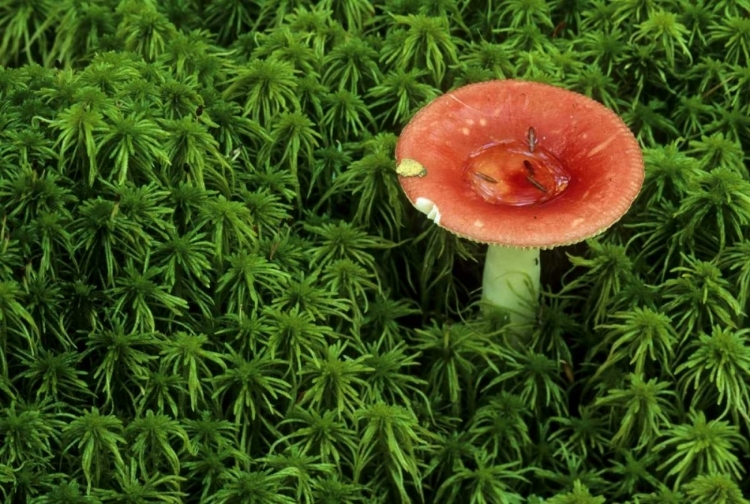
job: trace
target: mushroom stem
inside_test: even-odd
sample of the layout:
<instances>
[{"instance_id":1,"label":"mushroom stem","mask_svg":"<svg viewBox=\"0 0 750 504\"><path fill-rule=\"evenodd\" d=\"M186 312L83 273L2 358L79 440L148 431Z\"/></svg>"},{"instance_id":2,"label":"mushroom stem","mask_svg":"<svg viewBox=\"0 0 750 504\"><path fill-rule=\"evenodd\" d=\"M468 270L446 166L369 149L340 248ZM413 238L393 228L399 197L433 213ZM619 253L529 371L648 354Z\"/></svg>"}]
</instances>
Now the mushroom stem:
<instances>
[{"instance_id":1,"label":"mushroom stem","mask_svg":"<svg viewBox=\"0 0 750 504\"><path fill-rule=\"evenodd\" d=\"M489 245L486 257L483 276L482 299L488 304L507 311L512 324L527 325L534 321L538 305L538 298L540 290L540 250L536 248L516 248L497 245Z\"/></svg>"}]
</instances>

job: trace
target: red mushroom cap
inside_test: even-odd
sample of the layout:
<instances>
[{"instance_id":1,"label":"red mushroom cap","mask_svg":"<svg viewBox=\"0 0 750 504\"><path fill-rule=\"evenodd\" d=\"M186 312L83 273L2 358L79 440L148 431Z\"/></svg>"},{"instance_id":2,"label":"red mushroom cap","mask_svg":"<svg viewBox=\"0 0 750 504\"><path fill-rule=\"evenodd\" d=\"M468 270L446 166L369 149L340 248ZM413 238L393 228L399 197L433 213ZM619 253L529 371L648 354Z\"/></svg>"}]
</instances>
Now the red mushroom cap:
<instances>
[{"instance_id":1,"label":"red mushroom cap","mask_svg":"<svg viewBox=\"0 0 750 504\"><path fill-rule=\"evenodd\" d=\"M396 150L401 185L410 201L443 228L471 240L508 246L546 248L578 242L601 233L625 214L640 191L644 176L642 153L637 141L623 121L605 106L583 95L546 84L513 80L501 80L468 85L441 96L419 111L402 132Z\"/></svg>"}]
</instances>

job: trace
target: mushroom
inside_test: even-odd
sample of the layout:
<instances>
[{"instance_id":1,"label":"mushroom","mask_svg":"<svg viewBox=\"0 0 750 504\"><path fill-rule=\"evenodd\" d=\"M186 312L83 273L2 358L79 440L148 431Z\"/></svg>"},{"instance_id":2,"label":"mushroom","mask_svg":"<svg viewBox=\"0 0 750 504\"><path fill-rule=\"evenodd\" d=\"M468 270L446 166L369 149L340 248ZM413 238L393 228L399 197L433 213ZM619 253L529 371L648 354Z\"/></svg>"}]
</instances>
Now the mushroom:
<instances>
[{"instance_id":1,"label":"mushroom","mask_svg":"<svg viewBox=\"0 0 750 504\"><path fill-rule=\"evenodd\" d=\"M638 142L623 121L605 106L583 95L547 84L514 80L499 80L467 85L440 96L418 112L401 133L396 150L397 170L402 187L411 203L437 225L463 238L489 244L483 275L482 300L507 311L513 324L527 324L534 320L540 289L540 250L579 242L603 232L625 214L640 191L644 176L643 158Z\"/></svg>"}]
</instances>

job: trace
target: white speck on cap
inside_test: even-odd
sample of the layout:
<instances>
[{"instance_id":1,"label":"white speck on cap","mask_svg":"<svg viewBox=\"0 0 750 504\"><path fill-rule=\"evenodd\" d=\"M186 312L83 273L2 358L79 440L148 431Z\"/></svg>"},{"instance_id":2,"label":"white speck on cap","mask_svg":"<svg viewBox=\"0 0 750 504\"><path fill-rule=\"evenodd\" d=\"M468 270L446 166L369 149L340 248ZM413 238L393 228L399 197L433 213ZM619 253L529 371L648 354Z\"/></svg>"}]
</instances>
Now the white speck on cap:
<instances>
[{"instance_id":1,"label":"white speck on cap","mask_svg":"<svg viewBox=\"0 0 750 504\"><path fill-rule=\"evenodd\" d=\"M614 139L614 137L610 137L610 138L591 149L587 154L588 157L591 157L605 150L611 144Z\"/></svg>"},{"instance_id":2,"label":"white speck on cap","mask_svg":"<svg viewBox=\"0 0 750 504\"><path fill-rule=\"evenodd\" d=\"M418 197L413 205L418 210L427 215L427 218L433 220L435 224L439 224L441 216L438 208L433 201L422 197Z\"/></svg>"}]
</instances>

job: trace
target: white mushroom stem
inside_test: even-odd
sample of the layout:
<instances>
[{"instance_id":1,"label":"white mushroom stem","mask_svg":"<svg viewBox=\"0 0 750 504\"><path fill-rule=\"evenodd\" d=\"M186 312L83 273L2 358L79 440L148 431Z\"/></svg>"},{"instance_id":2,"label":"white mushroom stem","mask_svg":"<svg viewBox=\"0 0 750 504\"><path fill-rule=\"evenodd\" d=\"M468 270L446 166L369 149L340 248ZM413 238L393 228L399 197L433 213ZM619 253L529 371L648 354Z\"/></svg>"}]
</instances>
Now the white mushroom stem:
<instances>
[{"instance_id":1,"label":"white mushroom stem","mask_svg":"<svg viewBox=\"0 0 750 504\"><path fill-rule=\"evenodd\" d=\"M540 290L540 250L536 248L517 248L494 245L489 245L486 257L483 277L482 298L484 302L507 311L513 324L528 324L534 321L538 307L538 298Z\"/></svg>"}]
</instances>

